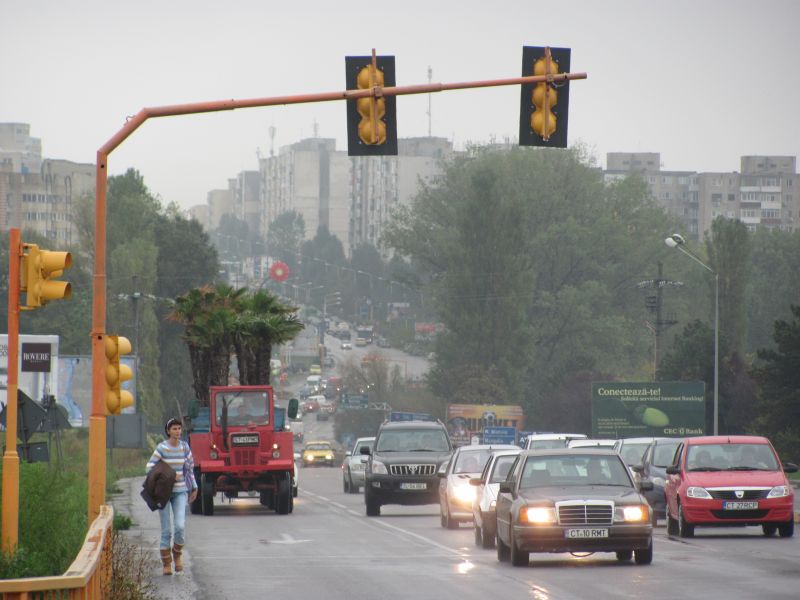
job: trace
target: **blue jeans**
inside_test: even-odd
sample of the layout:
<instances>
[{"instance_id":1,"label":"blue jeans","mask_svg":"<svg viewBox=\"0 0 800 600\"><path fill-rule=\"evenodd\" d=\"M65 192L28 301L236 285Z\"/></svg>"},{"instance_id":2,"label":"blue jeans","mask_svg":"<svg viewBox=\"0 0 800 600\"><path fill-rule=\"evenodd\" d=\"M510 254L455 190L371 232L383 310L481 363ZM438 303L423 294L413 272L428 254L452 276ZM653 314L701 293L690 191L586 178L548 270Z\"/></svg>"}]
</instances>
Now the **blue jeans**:
<instances>
[{"instance_id":1,"label":"blue jeans","mask_svg":"<svg viewBox=\"0 0 800 600\"><path fill-rule=\"evenodd\" d=\"M181 545L185 545L185 532L186 510L188 498L188 492L183 491L172 493L169 503L162 509L158 511L160 519L161 528L160 549L170 549L172 540L176 544ZM171 514L174 525L174 541L172 531Z\"/></svg>"}]
</instances>

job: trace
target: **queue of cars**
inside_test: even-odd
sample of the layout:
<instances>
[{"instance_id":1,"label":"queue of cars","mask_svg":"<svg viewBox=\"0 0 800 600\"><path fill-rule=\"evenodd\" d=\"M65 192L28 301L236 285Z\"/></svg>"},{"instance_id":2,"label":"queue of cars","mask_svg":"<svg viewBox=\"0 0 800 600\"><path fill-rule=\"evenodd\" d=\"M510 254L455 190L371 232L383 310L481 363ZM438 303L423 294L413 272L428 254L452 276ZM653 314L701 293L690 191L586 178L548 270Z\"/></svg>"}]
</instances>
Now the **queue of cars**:
<instances>
[{"instance_id":1,"label":"queue of cars","mask_svg":"<svg viewBox=\"0 0 800 600\"><path fill-rule=\"evenodd\" d=\"M660 518L666 518L668 535L691 537L696 526L761 525L765 536L791 537L794 532L794 491L785 475L798 470L792 463L782 463L767 439L753 436L717 436L686 438L635 438L624 440L590 440L580 434L546 434L531 436L526 443L532 450L506 445L469 445L452 448L444 426L438 422L384 422L375 438L358 439L343 469L344 491L356 494L363 481L366 516L380 516L381 505L439 503L441 526L450 530L471 522L477 547L496 548L498 559L519 567L529 564L531 552L611 552L620 560L645 565L653 561L652 533Z\"/></svg>"}]
</instances>

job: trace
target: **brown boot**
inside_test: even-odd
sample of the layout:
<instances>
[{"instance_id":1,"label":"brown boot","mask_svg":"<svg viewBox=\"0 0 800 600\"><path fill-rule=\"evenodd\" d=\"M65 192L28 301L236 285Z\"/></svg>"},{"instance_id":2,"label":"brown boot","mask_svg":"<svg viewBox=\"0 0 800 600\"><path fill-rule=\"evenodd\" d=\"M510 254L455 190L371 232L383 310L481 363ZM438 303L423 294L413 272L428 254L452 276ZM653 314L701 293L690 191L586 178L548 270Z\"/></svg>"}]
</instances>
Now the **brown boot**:
<instances>
[{"instance_id":1,"label":"brown boot","mask_svg":"<svg viewBox=\"0 0 800 600\"><path fill-rule=\"evenodd\" d=\"M175 573L180 573L183 571L182 558L182 554L183 544L174 544L172 550L172 554L174 562L175 568Z\"/></svg>"},{"instance_id":2,"label":"brown boot","mask_svg":"<svg viewBox=\"0 0 800 600\"><path fill-rule=\"evenodd\" d=\"M169 548L165 549L160 549L160 554L163 567L163 575L172 575L172 557Z\"/></svg>"}]
</instances>

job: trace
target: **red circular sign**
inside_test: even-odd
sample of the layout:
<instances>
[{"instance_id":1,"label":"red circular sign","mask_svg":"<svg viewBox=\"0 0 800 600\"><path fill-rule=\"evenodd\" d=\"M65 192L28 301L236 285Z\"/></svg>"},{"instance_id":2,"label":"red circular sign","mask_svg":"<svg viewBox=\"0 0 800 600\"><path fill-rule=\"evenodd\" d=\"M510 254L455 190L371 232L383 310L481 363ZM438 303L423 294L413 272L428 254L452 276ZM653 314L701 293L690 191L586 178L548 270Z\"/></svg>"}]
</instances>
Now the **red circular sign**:
<instances>
[{"instance_id":1,"label":"red circular sign","mask_svg":"<svg viewBox=\"0 0 800 600\"><path fill-rule=\"evenodd\" d=\"M282 282L288 279L290 271L288 265L281 261L276 261L278 262L273 263L269 271L270 277L274 280L278 282Z\"/></svg>"}]
</instances>

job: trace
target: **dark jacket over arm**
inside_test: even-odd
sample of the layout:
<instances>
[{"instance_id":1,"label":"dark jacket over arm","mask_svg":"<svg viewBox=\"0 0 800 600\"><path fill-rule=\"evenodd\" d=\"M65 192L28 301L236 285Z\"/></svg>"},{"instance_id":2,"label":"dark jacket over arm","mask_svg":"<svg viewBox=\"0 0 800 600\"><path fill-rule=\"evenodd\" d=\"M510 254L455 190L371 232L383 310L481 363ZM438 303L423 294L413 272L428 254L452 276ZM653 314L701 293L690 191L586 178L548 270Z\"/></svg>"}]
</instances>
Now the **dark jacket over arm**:
<instances>
[{"instance_id":1,"label":"dark jacket over arm","mask_svg":"<svg viewBox=\"0 0 800 600\"><path fill-rule=\"evenodd\" d=\"M176 478L176 473L172 467L162 461L158 461L148 474L143 484L143 488L141 495L152 511L163 509L167 504L171 497Z\"/></svg>"}]
</instances>

